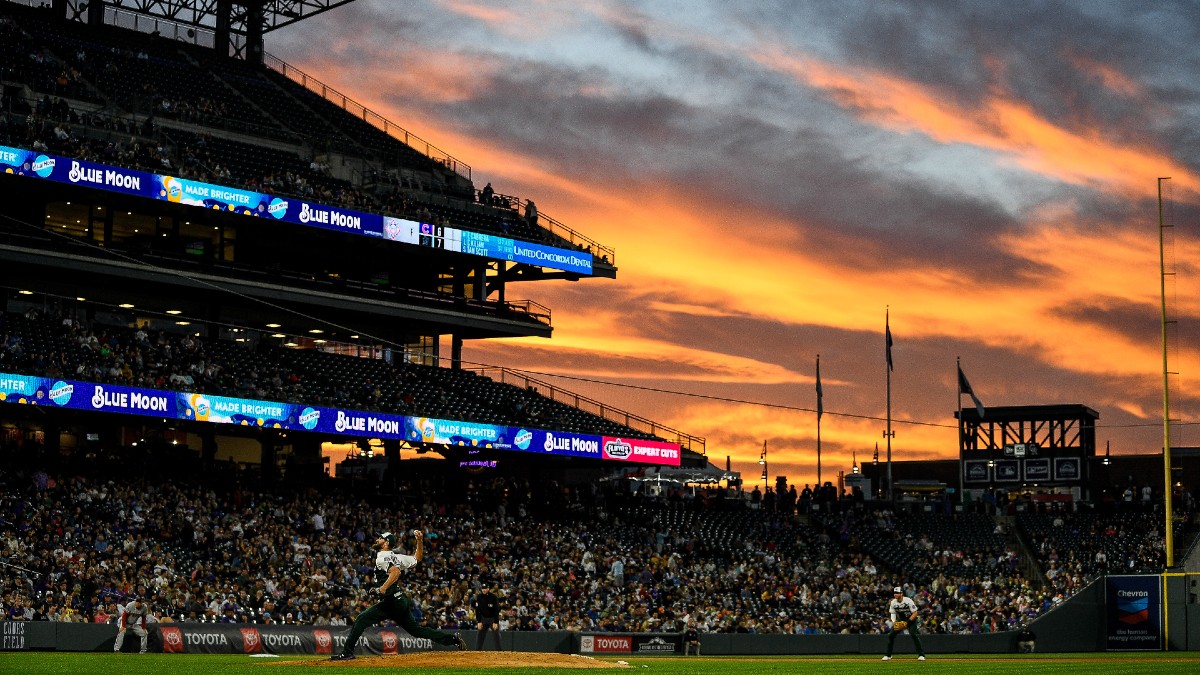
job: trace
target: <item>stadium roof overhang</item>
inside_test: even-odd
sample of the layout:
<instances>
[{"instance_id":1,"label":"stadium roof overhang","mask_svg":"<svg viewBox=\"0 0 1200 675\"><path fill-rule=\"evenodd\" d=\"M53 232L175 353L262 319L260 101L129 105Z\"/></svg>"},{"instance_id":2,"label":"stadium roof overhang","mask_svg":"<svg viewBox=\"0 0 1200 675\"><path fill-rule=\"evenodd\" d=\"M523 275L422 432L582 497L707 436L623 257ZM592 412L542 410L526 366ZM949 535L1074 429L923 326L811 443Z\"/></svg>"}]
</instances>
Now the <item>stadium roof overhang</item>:
<instances>
[{"instance_id":1,"label":"stadium roof overhang","mask_svg":"<svg viewBox=\"0 0 1200 675\"><path fill-rule=\"evenodd\" d=\"M228 17L237 30L245 30L244 26L256 16L261 15L261 29L263 33L273 31L312 17L339 6L347 4L355 0L104 0L103 4L114 8L169 20L173 22L200 28L212 28L218 25L222 17ZM70 4L77 8L81 5L101 4L96 2L74 2Z\"/></svg>"},{"instance_id":2,"label":"stadium roof overhang","mask_svg":"<svg viewBox=\"0 0 1200 675\"><path fill-rule=\"evenodd\" d=\"M107 23L120 23L112 16L105 17L105 12L139 15L189 29L213 34L216 46L228 45L230 54L258 62L262 60L264 34L316 16L354 0L66 0L53 5L62 18L75 21L85 21L95 26Z\"/></svg>"},{"instance_id":3,"label":"stadium roof overhang","mask_svg":"<svg viewBox=\"0 0 1200 675\"><path fill-rule=\"evenodd\" d=\"M169 269L145 265L133 260L103 260L67 252L26 248L0 242L0 265L27 290L70 298L79 295L84 288L89 301L115 306L142 298L169 298L172 306L186 304L196 297L220 306L227 312L237 312L239 307L259 322L273 321L283 323L295 320L296 309L303 313L314 313L367 330L401 322L419 335L423 327L431 330L444 330L448 327L464 339L522 336L550 336L552 329L550 325L523 318L513 318L466 313L454 307L432 307L381 299L360 298L342 293L300 288L286 283L239 278L215 272L189 271L185 274ZM200 315L203 307L189 308Z\"/></svg>"}]
</instances>

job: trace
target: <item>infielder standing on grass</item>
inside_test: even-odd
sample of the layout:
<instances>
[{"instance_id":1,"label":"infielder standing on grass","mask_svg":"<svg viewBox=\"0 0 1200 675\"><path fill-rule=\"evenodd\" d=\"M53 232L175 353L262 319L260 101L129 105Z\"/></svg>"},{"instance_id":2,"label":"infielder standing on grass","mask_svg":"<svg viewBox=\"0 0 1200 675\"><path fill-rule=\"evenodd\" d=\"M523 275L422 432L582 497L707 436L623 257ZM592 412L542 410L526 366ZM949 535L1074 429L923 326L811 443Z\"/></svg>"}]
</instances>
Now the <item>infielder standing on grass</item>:
<instances>
[{"instance_id":1,"label":"infielder standing on grass","mask_svg":"<svg viewBox=\"0 0 1200 675\"><path fill-rule=\"evenodd\" d=\"M891 660L895 640L898 633L907 629L914 641L916 649L919 655L918 660L923 661L927 659L920 641L917 624L918 609L914 599L904 596L902 587L897 586L893 588L894 598L889 602L888 609L892 623L892 627L889 633L886 655L881 659L885 661Z\"/></svg>"},{"instance_id":2,"label":"infielder standing on grass","mask_svg":"<svg viewBox=\"0 0 1200 675\"><path fill-rule=\"evenodd\" d=\"M380 549L376 556L374 572L378 585L376 589L383 599L357 615L341 652L330 657L335 661L355 659L353 651L358 640L367 627L387 618L393 620L413 637L424 638L445 646L454 646L464 651L467 646L458 633L450 634L418 624L412 614L412 602L399 582L401 571L415 567L423 557L423 532L415 529L416 549L413 556L393 552L397 537L392 532L385 532L377 537L376 544Z\"/></svg>"},{"instance_id":3,"label":"infielder standing on grass","mask_svg":"<svg viewBox=\"0 0 1200 675\"><path fill-rule=\"evenodd\" d=\"M149 608L139 597L134 596L133 600L124 606L119 606L119 617L118 621L119 631L114 642L114 652L120 652L122 647L125 636L127 630L131 630L140 637L140 648L139 653L146 654L148 646L147 616Z\"/></svg>"}]
</instances>

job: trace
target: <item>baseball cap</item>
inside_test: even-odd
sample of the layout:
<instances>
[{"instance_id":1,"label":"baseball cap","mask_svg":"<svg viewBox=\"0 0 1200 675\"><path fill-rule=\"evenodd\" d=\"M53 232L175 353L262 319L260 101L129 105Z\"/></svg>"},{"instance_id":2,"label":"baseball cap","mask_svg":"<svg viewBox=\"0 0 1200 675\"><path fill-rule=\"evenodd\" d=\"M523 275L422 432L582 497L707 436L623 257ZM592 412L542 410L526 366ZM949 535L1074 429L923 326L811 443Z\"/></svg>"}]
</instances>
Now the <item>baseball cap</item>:
<instances>
[{"instance_id":1,"label":"baseball cap","mask_svg":"<svg viewBox=\"0 0 1200 675\"><path fill-rule=\"evenodd\" d=\"M903 593L903 591L901 587L897 586L898 587L894 587L893 592L894 593Z\"/></svg>"},{"instance_id":2,"label":"baseball cap","mask_svg":"<svg viewBox=\"0 0 1200 675\"><path fill-rule=\"evenodd\" d=\"M376 538L386 540L390 546L395 546L396 542L396 534L389 532L383 532Z\"/></svg>"}]
</instances>

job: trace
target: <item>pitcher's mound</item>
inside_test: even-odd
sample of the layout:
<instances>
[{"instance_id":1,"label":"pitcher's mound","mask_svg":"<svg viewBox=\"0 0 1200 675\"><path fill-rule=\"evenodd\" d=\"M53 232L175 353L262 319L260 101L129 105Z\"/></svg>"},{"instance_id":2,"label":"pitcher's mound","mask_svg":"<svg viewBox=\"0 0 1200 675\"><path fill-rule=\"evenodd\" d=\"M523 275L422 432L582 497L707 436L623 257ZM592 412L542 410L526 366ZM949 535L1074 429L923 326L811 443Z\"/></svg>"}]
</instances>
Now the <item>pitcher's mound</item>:
<instances>
[{"instance_id":1,"label":"pitcher's mound","mask_svg":"<svg viewBox=\"0 0 1200 675\"><path fill-rule=\"evenodd\" d=\"M629 668L627 664L599 660L587 656L552 653L511 652L433 651L398 655L376 656L361 656L349 661L331 661L327 659L286 661L277 665L293 665L341 667L433 668L437 667L483 669L504 667L603 668Z\"/></svg>"}]
</instances>

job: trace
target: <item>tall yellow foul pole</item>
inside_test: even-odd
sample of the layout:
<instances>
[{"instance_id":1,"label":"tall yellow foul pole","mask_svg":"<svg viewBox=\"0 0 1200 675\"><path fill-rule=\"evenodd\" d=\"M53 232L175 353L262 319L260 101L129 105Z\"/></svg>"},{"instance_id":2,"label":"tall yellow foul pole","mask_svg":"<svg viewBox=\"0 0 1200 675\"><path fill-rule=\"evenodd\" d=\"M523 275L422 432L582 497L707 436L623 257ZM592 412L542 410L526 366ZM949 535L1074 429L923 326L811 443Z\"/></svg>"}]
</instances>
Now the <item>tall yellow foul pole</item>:
<instances>
[{"instance_id":1,"label":"tall yellow foul pole","mask_svg":"<svg viewBox=\"0 0 1200 675\"><path fill-rule=\"evenodd\" d=\"M1160 283L1161 305L1163 401L1163 458L1166 568L1174 568L1172 487L1171 466L1171 450L1168 366L1168 324L1166 282L1167 275L1165 253L1165 226L1163 215L1163 182L1171 178L1158 178L1158 200L1160 259Z\"/></svg>"}]
</instances>

